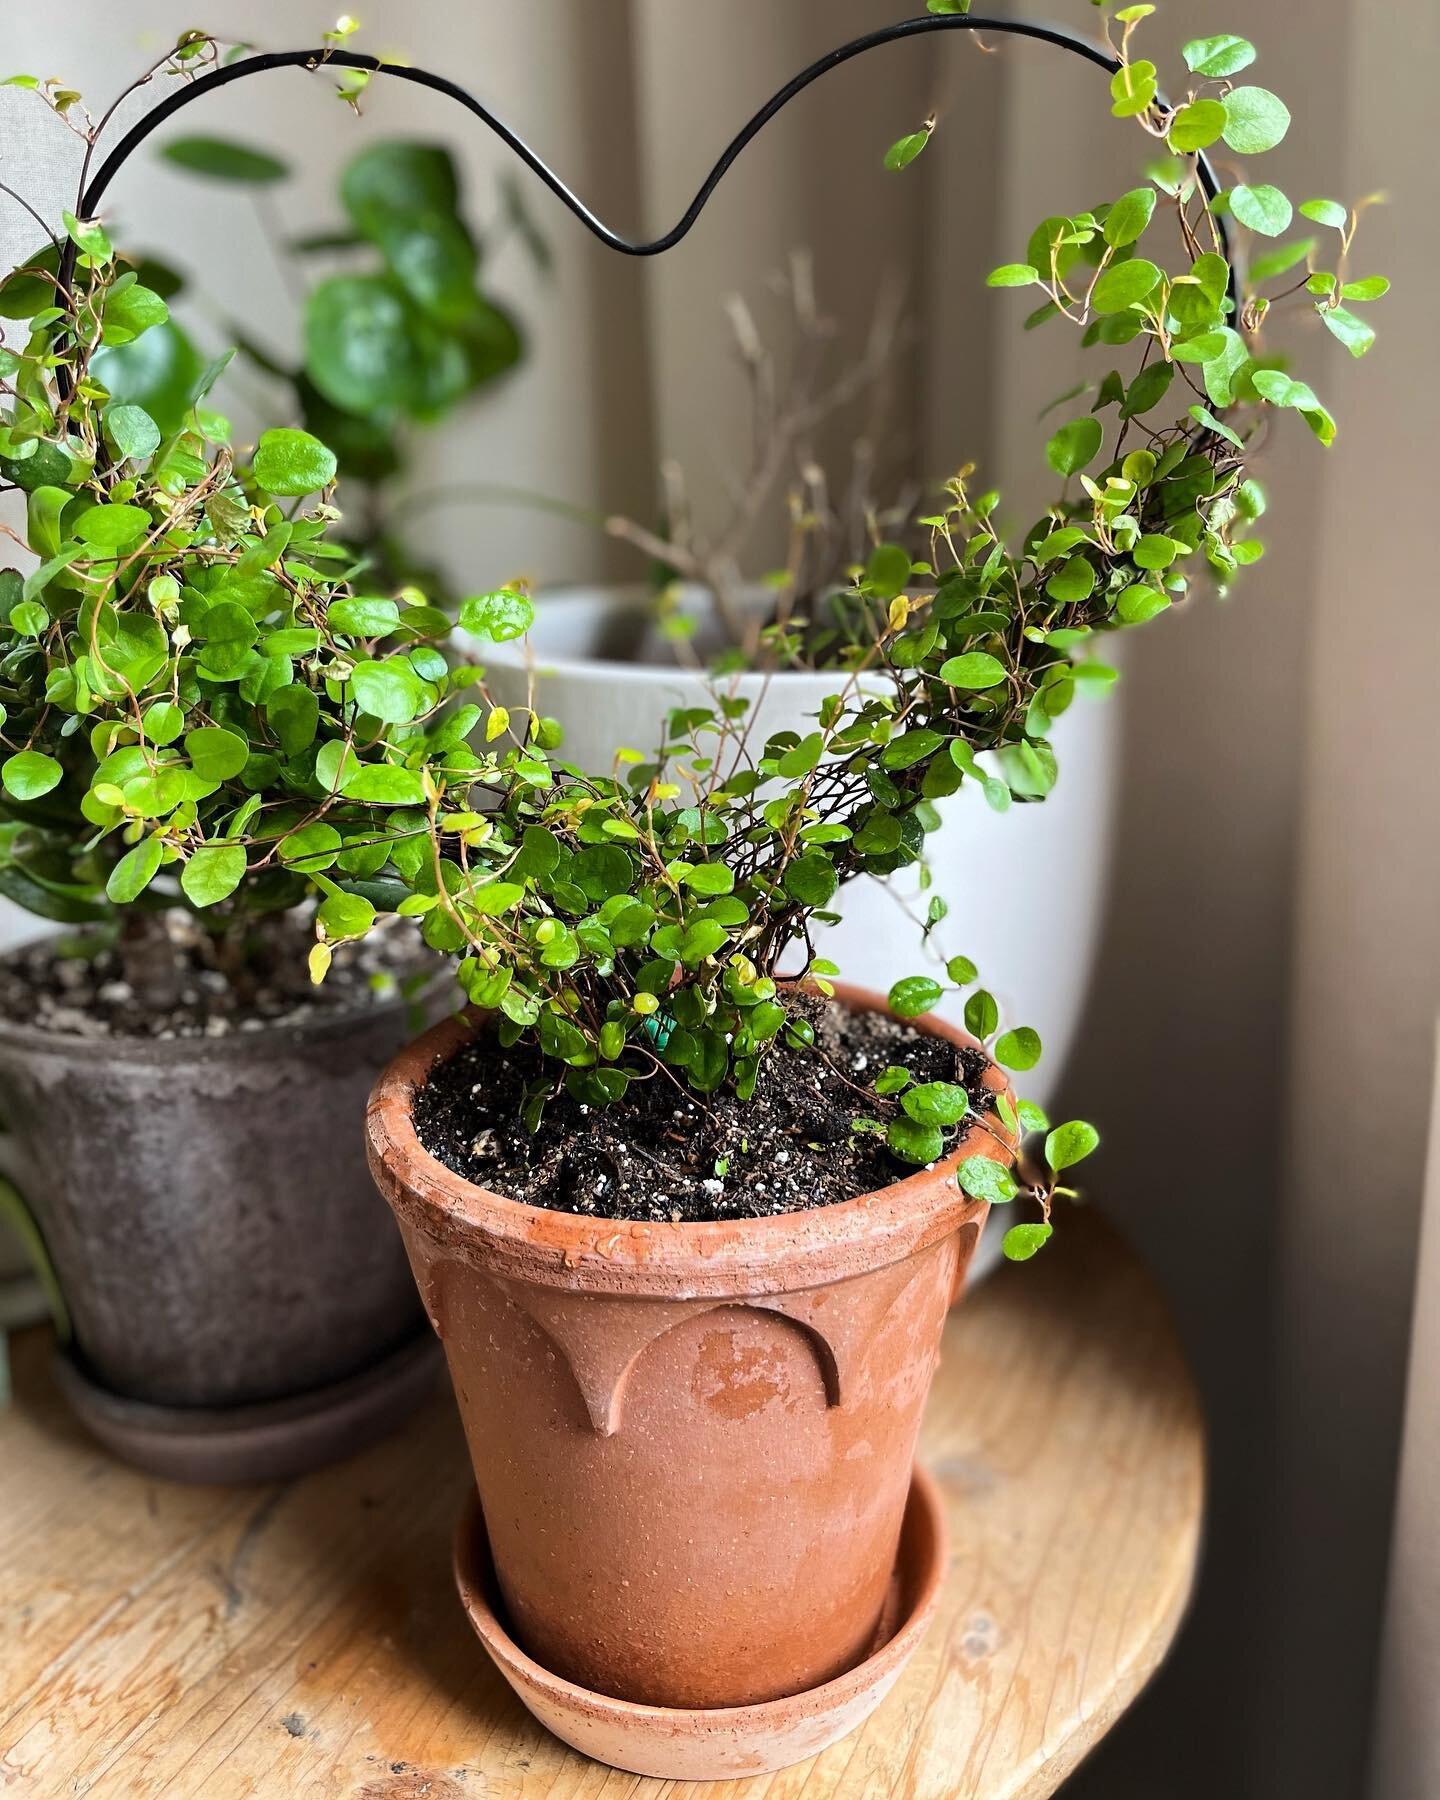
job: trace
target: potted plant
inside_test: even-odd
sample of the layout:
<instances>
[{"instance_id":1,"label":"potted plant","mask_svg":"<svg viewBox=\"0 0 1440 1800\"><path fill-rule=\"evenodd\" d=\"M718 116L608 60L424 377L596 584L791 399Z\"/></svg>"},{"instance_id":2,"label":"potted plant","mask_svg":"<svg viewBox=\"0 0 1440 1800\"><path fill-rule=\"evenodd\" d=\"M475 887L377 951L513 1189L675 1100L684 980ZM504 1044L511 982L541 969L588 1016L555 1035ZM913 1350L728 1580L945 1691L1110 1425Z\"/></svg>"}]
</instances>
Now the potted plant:
<instances>
[{"instance_id":1,"label":"potted plant","mask_svg":"<svg viewBox=\"0 0 1440 1800\"><path fill-rule=\"evenodd\" d=\"M1229 229L1280 237L1294 209L1273 185L1238 180L1222 193L1202 153L1211 142L1258 155L1281 138L1289 113L1269 90L1233 80L1256 56L1246 40L1223 34L1187 44L1188 92L1171 105L1131 42L1148 5L1115 13L1113 112L1137 120L1159 154L1143 185L1077 215L1049 218L990 285L1042 289L1034 324L1064 316L1120 362L1046 444L1063 492L1017 545L995 528L996 497L957 478L929 520L929 554L877 544L845 599L829 688L803 729L756 727L749 700L723 691L669 711L659 749L624 749L598 772L567 759L561 728L531 697L488 702L481 767L428 778L429 843L402 910L457 964L475 1011L424 1036L386 1071L370 1104L370 1154L451 1365L480 1493L456 1546L462 1592L489 1649L528 1705L570 1741L631 1769L677 1776L753 1772L818 1749L875 1703L885 1584L906 1515L907 1468L943 1313L988 1205L1030 1200L1006 1247L1023 1259L1047 1241L1058 1177L1098 1141L1082 1120L1056 1127L1011 1095L997 1065L1025 1074L1041 1049L1033 1030L999 1031L998 1009L965 956L896 983L887 1003L838 985L814 941L845 881L914 864L946 794L1003 780L984 759L1005 752L1038 796L1057 778L1050 730L1079 685L1111 679L1095 648L1185 600L1202 571L1224 584L1261 553L1251 531L1264 503L1246 463L1273 414L1296 410L1324 445L1336 436L1330 412L1265 343L1273 283L1283 281L1355 355L1374 335L1350 304L1378 299L1386 283L1348 267L1357 213L1321 198L1300 209L1324 233L1254 255L1243 284ZM469 605L461 622L482 640L517 641L533 621L526 595L509 590ZM948 988L964 990L969 1042L927 1016ZM773 621L761 641L782 660L794 622ZM922 924L935 948L947 908L936 895ZM929 130L901 140L891 166L914 160ZM1046 1131L1044 1156L1019 1148L1030 1129Z\"/></svg>"},{"instance_id":2,"label":"potted plant","mask_svg":"<svg viewBox=\"0 0 1440 1800\"><path fill-rule=\"evenodd\" d=\"M3 283L3 314L25 330L0 351L0 482L24 499L29 570L0 570L0 895L82 936L17 952L0 962L0 1193L53 1280L71 1337L61 1376L82 1417L105 1440L147 1467L188 1476L274 1478L351 1448L405 1415L436 1362L399 1242L366 1174L356 1120L376 1072L412 1030L416 958L405 928L368 934L399 894L392 822L424 798L418 760L462 761L475 707L438 714L458 686L437 646L451 623L417 591L376 593L332 503L336 455L303 429L268 430L243 454L209 399L228 354L199 372L164 423L108 383L116 360L168 325L167 303L115 249L101 222L66 214L63 238ZM211 40L188 33L163 66L180 75L215 54ZM48 98L77 124L76 97L49 87Z\"/></svg>"},{"instance_id":3,"label":"potted plant","mask_svg":"<svg viewBox=\"0 0 1440 1800\"><path fill-rule=\"evenodd\" d=\"M894 869L917 838L926 770L960 745L941 657L870 685L860 671L838 676L811 733L751 734L745 701L675 711L661 751L602 776L569 765L554 721L490 706L480 767L429 776L428 839L400 913L420 918L429 945L454 954L473 1011L419 1038L382 1077L369 1110L372 1169L399 1219L427 1311L444 1344L471 1447L495 1571L516 1638L547 1677L574 1693L691 1712L770 1704L829 1684L869 1662L912 1487L913 1448L944 1318L991 1202L1020 1194L1010 1168L1020 1127L1044 1121L1012 1096L997 1061L1032 1067L1040 1042L1025 1028L995 1037L994 1000L975 987L970 1011L996 1053L927 1015L944 988L925 975L897 982L886 1001L842 985L810 945L844 878ZM501 636L529 624L530 602L510 590L465 608L467 629ZM1029 1256L1048 1237L1053 1175L1026 1181L1040 1214L1007 1234L1012 1255ZM885 668L921 618L884 598L871 663ZM1080 1160L1096 1140L1079 1121L1050 1133L1052 1169ZM956 956L949 980L973 988L976 970Z\"/></svg>"},{"instance_id":4,"label":"potted plant","mask_svg":"<svg viewBox=\"0 0 1440 1800\"><path fill-rule=\"evenodd\" d=\"M306 285L304 355L296 368L233 321L226 326L229 340L264 377L283 384L281 417L292 417L335 450L340 476L365 488L348 503L342 538L371 562L366 585L384 591L415 583L436 599L447 596L443 581L406 543L394 491L405 476L414 433L443 421L462 401L488 393L524 355L524 337L513 315L488 291L488 275L507 238L519 240L538 269L548 268L546 248L512 179L502 180L497 213L477 235L464 217L459 176L448 150L437 144L390 140L371 144L349 161L339 180L344 227L291 240L280 229L271 194L290 170L270 151L212 136L189 135L168 140L160 155L172 167L252 197L275 254L291 265L297 283L314 258L341 256L344 267ZM168 304L171 315L130 341L101 344L91 363L114 403L138 406L168 438L184 428L209 359L174 313L190 275L143 251L132 259L139 280ZM21 1242L0 1211L0 1329L44 1317L47 1305L32 1270L34 1250ZM31 276L56 274L60 247L46 240L0 286L0 318L23 324L43 294ZM0 892L0 947L11 948L54 927L13 909ZM363 336L373 349L377 319L387 335L380 360L357 364L355 348ZM203 46L182 67L204 66L212 53ZM438 379L420 384L412 379L416 367L434 369ZM20 1229L33 1246L33 1230L22 1220Z\"/></svg>"}]
</instances>

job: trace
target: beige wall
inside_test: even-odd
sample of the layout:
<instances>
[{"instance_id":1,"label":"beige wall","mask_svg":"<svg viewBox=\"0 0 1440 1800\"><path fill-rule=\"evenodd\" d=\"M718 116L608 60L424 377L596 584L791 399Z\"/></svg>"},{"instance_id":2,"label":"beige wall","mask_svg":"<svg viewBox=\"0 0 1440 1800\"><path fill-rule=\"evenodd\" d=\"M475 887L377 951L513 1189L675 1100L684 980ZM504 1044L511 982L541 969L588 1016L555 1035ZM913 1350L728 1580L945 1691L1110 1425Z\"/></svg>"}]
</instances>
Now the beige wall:
<instances>
[{"instance_id":1,"label":"beige wall","mask_svg":"<svg viewBox=\"0 0 1440 1800\"><path fill-rule=\"evenodd\" d=\"M1421 548L1435 499L1424 440L1440 406L1440 362L1430 345L1435 252L1425 224L1440 215L1440 176L1426 123L1440 66L1440 18L1433 7L1344 9L1327 57L1348 59L1342 108L1345 186L1357 195L1388 188L1395 203L1376 211L1362 261L1394 276L1385 343L1370 366L1336 371L1352 455L1329 462L1309 507L1319 546L1307 688L1306 762L1296 900L1295 985L1289 1023L1290 1097L1278 1305L1279 1583L1270 1672L1288 1716L1298 1717L1324 1689L1361 1698L1371 1677L1406 1363L1440 972L1440 707L1432 677L1440 652L1436 581ZM1286 1780L1360 1791L1363 1748L1340 1720L1324 1717L1282 1767ZM1430 1491L1431 1521L1440 1515L1440 1492Z\"/></svg>"},{"instance_id":2,"label":"beige wall","mask_svg":"<svg viewBox=\"0 0 1440 1800\"><path fill-rule=\"evenodd\" d=\"M1106 1131L1093 1186L1143 1246L1169 1290L1207 1395L1214 1449L1207 1572L1176 1659L1076 1794L1351 1800L1360 1791L1393 1481L1437 989L1437 610L1428 554L1431 421L1440 411L1424 277L1434 265L1423 222L1440 214L1428 129L1437 64L1433 7L1255 0L1223 17L1205 0L1173 0L1158 35L1171 42L1233 22L1262 46L1257 74L1291 97L1297 124L1272 167L1303 194L1392 188L1398 205L1367 225L1363 261L1397 278L1367 367L1324 349L1317 381L1334 397L1345 429L1328 457L1288 420L1262 458L1273 501L1269 556L1227 603L1202 596L1131 645L1120 839L1108 931L1071 1099ZM536 355L500 400L469 415L424 455L422 477L502 478L644 515L656 450L678 452L699 474L737 461L744 421L718 326L724 291L756 282L794 242L814 243L827 297L858 331L882 266L912 269L925 321L924 352L901 377L923 468L977 454L1020 518L1046 490L1036 411L1065 381L1074 354L1061 337L1018 332L1022 302L978 287L984 267L1019 254L1031 223L1058 204L1085 205L1134 164L1133 138L1105 118L1100 75L1030 44L988 55L952 40L900 47L828 77L747 154L688 245L651 266L610 259L542 195L535 204L558 255L552 288L508 261L499 278L534 323ZM890 13L867 3L776 7L771 0L547 0L546 7L381 3L366 12L370 40L460 75L493 100L622 228L668 226L740 118L810 54ZM206 116L206 129L282 137L306 174L281 201L293 225L323 220L338 158L368 133L436 130L455 143L480 194L500 160L486 139L412 95L377 85L361 126L307 95L298 75L231 91ZM190 238L278 341L289 309L244 210L145 162L119 195L138 235ZM592 536L554 520L456 508L435 520L435 546L467 581L523 570L552 578L614 567ZM140 50L108 0L10 1L4 62L66 72L101 92ZM313 36L335 10L314 0L214 1L206 22L276 44ZM69 146L20 119L23 97L0 92L0 141L9 177ZM940 137L904 184L878 173L878 152L935 102L945 110ZM149 40L192 20L190 7L139 0Z\"/></svg>"}]
</instances>

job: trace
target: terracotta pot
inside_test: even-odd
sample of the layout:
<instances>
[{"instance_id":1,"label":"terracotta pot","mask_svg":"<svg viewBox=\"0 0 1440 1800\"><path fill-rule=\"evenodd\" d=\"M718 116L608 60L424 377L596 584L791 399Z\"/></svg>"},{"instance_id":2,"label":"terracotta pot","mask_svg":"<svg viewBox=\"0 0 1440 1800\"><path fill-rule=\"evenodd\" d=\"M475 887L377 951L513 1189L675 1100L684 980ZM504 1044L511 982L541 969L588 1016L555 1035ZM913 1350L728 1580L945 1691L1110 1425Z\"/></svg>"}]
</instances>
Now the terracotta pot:
<instances>
[{"instance_id":1,"label":"terracotta pot","mask_svg":"<svg viewBox=\"0 0 1440 1800\"><path fill-rule=\"evenodd\" d=\"M413 1131L416 1090L483 1022L460 1017L425 1034L391 1064L373 1093L368 1123L372 1172L397 1215L431 1322L443 1340L469 1443L500 1590L517 1640L545 1669L583 1688L634 1702L685 1709L747 1705L811 1690L856 1666L871 1648L895 1559L920 1417L937 1358L943 1321L987 1212L960 1191L952 1173L962 1155L1005 1152L976 1128L944 1163L848 1203L766 1219L671 1225L618 1222L527 1207L471 1184L427 1155ZM879 997L842 987L844 1005L884 1010ZM921 1026L963 1044L955 1028L931 1019Z\"/></svg>"},{"instance_id":2,"label":"terracotta pot","mask_svg":"<svg viewBox=\"0 0 1440 1800\"><path fill-rule=\"evenodd\" d=\"M82 1419L111 1449L159 1473L194 1479L277 1479L353 1449L406 1416L430 1379L435 1359L397 1233L366 1174L357 1125L374 1078L411 1029L405 1001L341 1015L209 1039L81 1039L0 1022L0 1172L19 1193L47 1248L75 1334L63 1386Z\"/></svg>"}]
</instances>

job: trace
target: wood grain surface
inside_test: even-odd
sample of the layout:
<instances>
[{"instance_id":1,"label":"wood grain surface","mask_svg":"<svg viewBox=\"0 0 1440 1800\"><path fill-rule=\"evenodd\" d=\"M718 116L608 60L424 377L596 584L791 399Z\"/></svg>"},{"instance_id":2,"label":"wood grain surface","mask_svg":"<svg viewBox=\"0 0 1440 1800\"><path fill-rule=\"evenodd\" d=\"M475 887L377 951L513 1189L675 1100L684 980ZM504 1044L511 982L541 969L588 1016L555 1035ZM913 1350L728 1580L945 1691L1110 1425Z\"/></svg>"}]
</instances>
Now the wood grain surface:
<instances>
[{"instance_id":1,"label":"wood grain surface","mask_svg":"<svg viewBox=\"0 0 1440 1800\"><path fill-rule=\"evenodd\" d=\"M438 1394L398 1436L351 1462L285 1486L202 1490L156 1482L106 1458L61 1408L42 1331L14 1342L14 1403L0 1418L0 1787L3 1795L308 1800L593 1800L691 1794L710 1800L828 1800L893 1795L920 1800L1030 1800L1053 1793L1146 1682L1175 1634L1195 1569L1203 1500L1203 1434L1193 1389L1162 1304L1142 1267L1096 1217L1072 1215L1033 1264L1002 1270L952 1317L921 1447L948 1500L953 1557L938 1619L898 1688L862 1730L807 1764L747 1782L693 1785L644 1779L595 1765L551 1739L520 1709L470 1633L450 1585L449 1538L469 1477L450 1396Z\"/></svg>"}]
</instances>

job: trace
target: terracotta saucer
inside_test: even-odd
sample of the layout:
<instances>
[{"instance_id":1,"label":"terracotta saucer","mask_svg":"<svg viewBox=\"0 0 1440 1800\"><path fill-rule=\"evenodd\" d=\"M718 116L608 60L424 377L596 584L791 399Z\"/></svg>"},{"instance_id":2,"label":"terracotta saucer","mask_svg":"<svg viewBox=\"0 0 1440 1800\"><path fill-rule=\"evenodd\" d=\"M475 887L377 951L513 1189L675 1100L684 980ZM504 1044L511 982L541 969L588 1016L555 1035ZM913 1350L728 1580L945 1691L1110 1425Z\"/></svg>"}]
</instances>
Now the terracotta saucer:
<instances>
[{"instance_id":1,"label":"terracotta saucer","mask_svg":"<svg viewBox=\"0 0 1440 1800\"><path fill-rule=\"evenodd\" d=\"M807 1692L777 1700L731 1708L687 1710L632 1703L586 1690L544 1669L515 1642L506 1624L477 1493L472 1489L457 1525L453 1568L460 1596L475 1631L510 1686L532 1714L558 1738L597 1761L638 1774L678 1780L716 1780L768 1773L814 1756L859 1726L888 1694L919 1643L935 1609L948 1558L942 1501L932 1478L915 1465L889 1594L871 1654L853 1670Z\"/></svg>"},{"instance_id":2,"label":"terracotta saucer","mask_svg":"<svg viewBox=\"0 0 1440 1800\"><path fill-rule=\"evenodd\" d=\"M69 1355L57 1354L54 1367L61 1390L82 1424L115 1456L147 1472L171 1480L219 1484L274 1481L292 1478L356 1453L406 1422L435 1386L444 1362L429 1325L368 1370L323 1387L269 1402L215 1409L160 1405L116 1395L96 1384Z\"/></svg>"}]
</instances>

